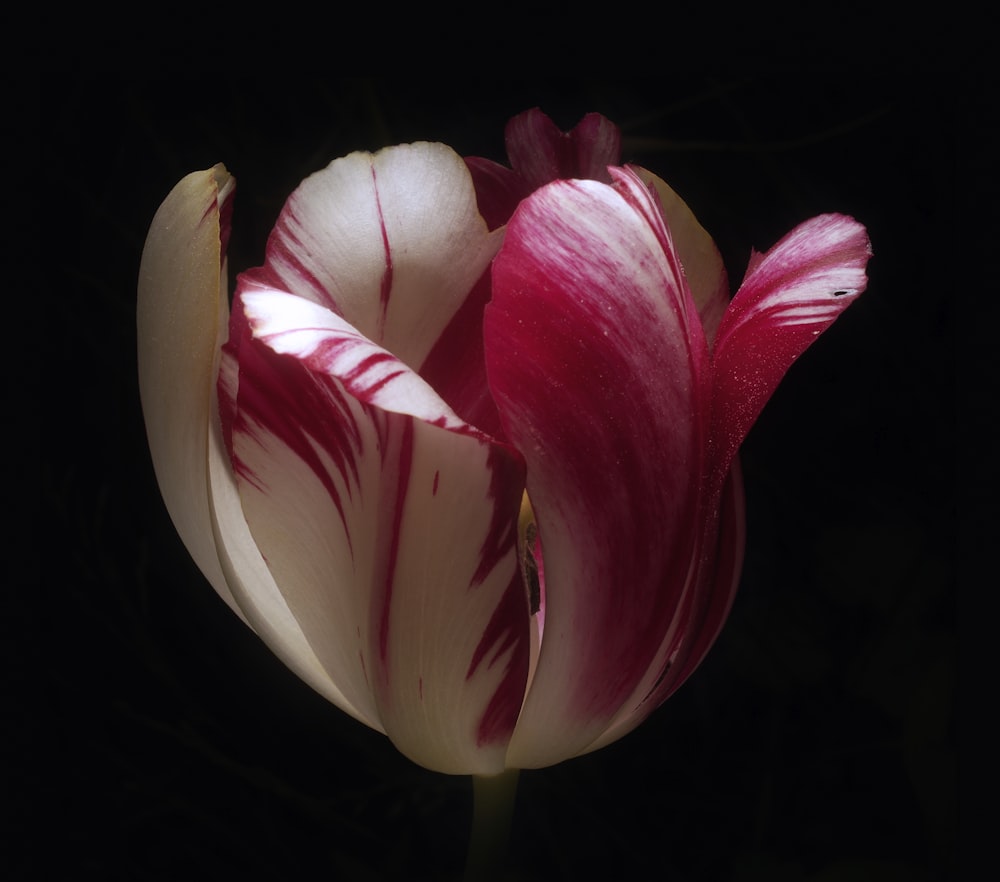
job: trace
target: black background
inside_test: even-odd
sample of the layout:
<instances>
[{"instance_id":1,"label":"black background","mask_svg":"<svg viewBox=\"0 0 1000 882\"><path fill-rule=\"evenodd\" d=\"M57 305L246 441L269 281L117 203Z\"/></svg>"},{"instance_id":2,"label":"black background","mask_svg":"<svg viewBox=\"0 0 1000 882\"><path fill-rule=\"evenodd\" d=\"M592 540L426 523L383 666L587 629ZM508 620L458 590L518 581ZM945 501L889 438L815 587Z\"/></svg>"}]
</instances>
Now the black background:
<instances>
[{"instance_id":1,"label":"black background","mask_svg":"<svg viewBox=\"0 0 1000 882\"><path fill-rule=\"evenodd\" d=\"M56 539L35 553L25 576L29 601L11 629L13 696L8 878L134 880L311 878L358 880L459 878L472 806L470 782L424 771L300 684L219 601L188 559L160 502L145 444L135 378L134 285L145 231L160 201L183 174L223 160L238 179L231 268L259 264L266 235L284 199L304 176L349 151L417 139L443 140L461 153L503 160L503 124L513 113L539 105L564 129L595 109L622 126L625 158L656 171L674 186L720 243L735 286L751 248L766 249L795 224L822 211L849 212L868 226L874 249L869 289L792 369L743 447L750 535L741 592L719 643L693 678L637 732L593 755L521 775L510 853L511 879L572 880L600 874L617 879L862 882L947 879L956 832L954 534L953 288L938 254L947 250L955 173L955 92L908 72L874 78L821 75L798 69L694 80L439 83L305 77L293 87L233 74L211 83L144 76L68 77L47 109L40 165L55 194L41 215L39 264L49 279L40 293L47 362L58 379L37 392L44 441L32 483L39 531Z\"/></svg>"}]
</instances>

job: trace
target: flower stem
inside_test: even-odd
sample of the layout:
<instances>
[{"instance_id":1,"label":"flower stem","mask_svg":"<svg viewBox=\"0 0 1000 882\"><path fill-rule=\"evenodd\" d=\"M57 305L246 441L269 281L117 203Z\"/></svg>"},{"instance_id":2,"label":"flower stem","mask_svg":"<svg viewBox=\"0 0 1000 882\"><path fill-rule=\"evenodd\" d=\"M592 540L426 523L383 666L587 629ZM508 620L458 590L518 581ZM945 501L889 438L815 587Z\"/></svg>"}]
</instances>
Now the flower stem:
<instances>
[{"instance_id":1,"label":"flower stem","mask_svg":"<svg viewBox=\"0 0 1000 882\"><path fill-rule=\"evenodd\" d=\"M473 812L472 827L465 871L464 882L498 882L502 876L515 800L519 769L512 769L495 776L473 776Z\"/></svg>"}]
</instances>

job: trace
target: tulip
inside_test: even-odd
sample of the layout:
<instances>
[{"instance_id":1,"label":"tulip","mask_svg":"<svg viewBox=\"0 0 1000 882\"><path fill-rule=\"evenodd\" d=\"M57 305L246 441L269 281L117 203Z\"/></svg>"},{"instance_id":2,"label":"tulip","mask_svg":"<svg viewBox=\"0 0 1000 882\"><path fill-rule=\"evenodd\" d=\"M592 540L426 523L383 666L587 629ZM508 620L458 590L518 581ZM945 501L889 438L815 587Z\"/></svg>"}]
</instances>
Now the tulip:
<instances>
[{"instance_id":1,"label":"tulip","mask_svg":"<svg viewBox=\"0 0 1000 882\"><path fill-rule=\"evenodd\" d=\"M225 258L235 182L222 165L184 177L156 213L143 251L138 298L139 377L150 450L162 496L182 541L219 595L299 677L345 712L389 737L406 756L433 770L484 776L553 764L611 743L638 725L692 673L717 637L732 603L742 562L744 519L737 449L790 365L865 288L869 244L864 228L850 217L829 214L804 222L764 254L754 253L733 301L718 250L683 201L660 179L643 169L617 166L617 128L595 115L564 136L537 110L514 120L507 132L512 168L462 158L441 144L419 143L345 156L305 180L288 200L270 237L263 266L240 274L230 306Z\"/></svg>"}]
</instances>

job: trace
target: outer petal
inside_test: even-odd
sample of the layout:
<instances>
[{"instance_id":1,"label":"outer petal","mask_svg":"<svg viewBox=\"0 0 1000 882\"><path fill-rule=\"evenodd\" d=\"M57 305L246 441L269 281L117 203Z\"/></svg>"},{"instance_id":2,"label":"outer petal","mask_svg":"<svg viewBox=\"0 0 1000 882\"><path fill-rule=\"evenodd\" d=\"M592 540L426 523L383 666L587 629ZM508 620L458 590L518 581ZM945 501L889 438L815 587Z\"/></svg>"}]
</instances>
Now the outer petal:
<instances>
[{"instance_id":1,"label":"outer petal","mask_svg":"<svg viewBox=\"0 0 1000 882\"><path fill-rule=\"evenodd\" d=\"M147 237L140 266L137 308L137 328L139 387L151 455L161 493L178 533L197 565L231 608L239 612L221 570L212 533L208 485L208 442L217 354L227 331L219 313L225 308L225 282L223 270L223 213L228 217L235 181L221 164L187 176L178 183L156 213Z\"/></svg>"},{"instance_id":2,"label":"outer petal","mask_svg":"<svg viewBox=\"0 0 1000 882\"><path fill-rule=\"evenodd\" d=\"M707 654L721 631L731 608L739 583L745 544L745 513L742 480L737 461L722 494L718 511L711 511L702 521L702 534L678 611L663 640L660 649L639 685L614 721L585 752L590 752L614 742L638 726L690 676Z\"/></svg>"},{"instance_id":3,"label":"outer petal","mask_svg":"<svg viewBox=\"0 0 1000 882\"><path fill-rule=\"evenodd\" d=\"M367 337L387 349L413 369L419 368L488 265L500 244L502 232L490 233L479 213L471 177L463 160L443 144L419 143L388 148L376 154L356 153L335 161L302 183L285 205L269 241L266 265L257 275L264 284L301 296L332 309Z\"/></svg>"},{"instance_id":4,"label":"outer petal","mask_svg":"<svg viewBox=\"0 0 1000 882\"><path fill-rule=\"evenodd\" d=\"M228 312L222 256L228 231L235 181L221 165L185 177L171 192L154 218L142 257L137 308L139 381L149 443L160 489L176 529L202 572L229 606L264 637L286 664L307 683L357 718L361 716L325 674L273 583L248 530L237 496L228 456L223 449L216 410L215 381L219 350L226 335Z\"/></svg>"},{"instance_id":5,"label":"outer petal","mask_svg":"<svg viewBox=\"0 0 1000 882\"><path fill-rule=\"evenodd\" d=\"M865 269L872 250L864 227L850 217L832 214L819 216L798 226L764 255L755 257L719 328L714 351L713 438L715 445L714 470L720 482L744 437L792 363L867 287Z\"/></svg>"},{"instance_id":6,"label":"outer petal","mask_svg":"<svg viewBox=\"0 0 1000 882\"><path fill-rule=\"evenodd\" d=\"M467 425L409 368L330 311L286 293L258 289L242 292L239 303L246 311L246 336L239 345L239 385L231 437L244 512L277 586L327 672L362 715L376 719L401 751L421 765L444 772L491 774L503 770L505 752L523 696L528 656L527 603L517 564L515 523L523 482L523 467L516 457Z\"/></svg>"},{"instance_id":7,"label":"outer petal","mask_svg":"<svg viewBox=\"0 0 1000 882\"><path fill-rule=\"evenodd\" d=\"M494 300L487 310L485 331L489 380L509 436L528 461L528 492L535 510L544 562L545 622L538 663L507 759L510 766L535 767L557 762L583 750L605 730L639 686L659 650L682 597L700 529L690 514L698 510L707 414L704 399L705 344L692 301L658 209L647 188L633 175L621 172L615 189L592 181L557 182L536 192L518 208L494 266Z\"/></svg>"}]
</instances>

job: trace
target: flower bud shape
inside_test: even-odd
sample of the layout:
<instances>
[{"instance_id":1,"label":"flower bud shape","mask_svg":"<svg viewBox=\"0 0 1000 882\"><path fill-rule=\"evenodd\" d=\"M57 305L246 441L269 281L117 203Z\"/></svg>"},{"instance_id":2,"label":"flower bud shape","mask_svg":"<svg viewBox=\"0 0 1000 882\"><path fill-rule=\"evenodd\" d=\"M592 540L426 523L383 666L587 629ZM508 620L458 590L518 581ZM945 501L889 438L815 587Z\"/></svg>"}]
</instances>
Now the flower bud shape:
<instances>
[{"instance_id":1,"label":"flower bud shape","mask_svg":"<svg viewBox=\"0 0 1000 882\"><path fill-rule=\"evenodd\" d=\"M269 238L263 265L239 274L230 303L225 255L236 183L222 165L184 177L155 214L143 253L138 292L139 381L150 449L161 493L181 539L217 593L293 672L346 713L388 736L403 754L432 770L483 775L553 764L607 745L636 727L691 674L712 645L730 610L743 558L744 516L738 447L791 364L865 288L870 246L862 225L833 213L805 221L764 254L755 254L733 299L717 247L682 200L661 179L643 169L620 166L618 129L596 113L565 134L535 109L507 125L508 166L458 155L440 143L416 143L345 156L305 180L287 201Z\"/></svg>"}]
</instances>

